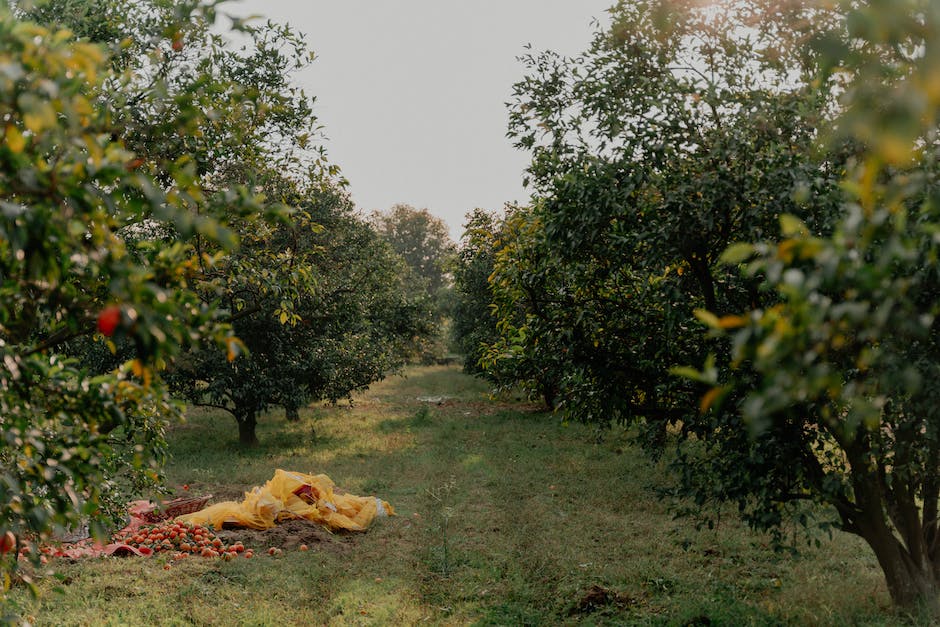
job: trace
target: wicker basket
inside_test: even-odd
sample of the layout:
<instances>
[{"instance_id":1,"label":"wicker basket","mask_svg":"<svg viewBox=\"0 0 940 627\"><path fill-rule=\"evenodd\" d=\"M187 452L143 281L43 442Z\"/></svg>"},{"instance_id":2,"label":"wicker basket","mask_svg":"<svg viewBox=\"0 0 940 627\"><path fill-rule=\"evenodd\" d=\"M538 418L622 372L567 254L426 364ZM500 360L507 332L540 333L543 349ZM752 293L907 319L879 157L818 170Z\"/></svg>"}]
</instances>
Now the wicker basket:
<instances>
[{"instance_id":1,"label":"wicker basket","mask_svg":"<svg viewBox=\"0 0 940 627\"><path fill-rule=\"evenodd\" d=\"M199 511L205 507L207 503L212 497L212 495L195 497L181 497L155 505L141 512L141 517L148 522L156 522Z\"/></svg>"}]
</instances>

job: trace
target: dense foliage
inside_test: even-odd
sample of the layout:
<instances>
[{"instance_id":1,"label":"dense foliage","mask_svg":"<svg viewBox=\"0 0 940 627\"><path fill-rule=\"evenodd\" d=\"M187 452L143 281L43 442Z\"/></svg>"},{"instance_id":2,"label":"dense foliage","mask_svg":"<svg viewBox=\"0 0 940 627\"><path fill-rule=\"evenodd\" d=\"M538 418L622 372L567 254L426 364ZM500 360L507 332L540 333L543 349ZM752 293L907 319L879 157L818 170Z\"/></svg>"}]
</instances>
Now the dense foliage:
<instances>
[{"instance_id":1,"label":"dense foliage","mask_svg":"<svg viewBox=\"0 0 940 627\"><path fill-rule=\"evenodd\" d=\"M598 33L587 53L569 60L549 52L524 58L531 75L516 86L509 129L518 146L533 152L529 175L536 196L531 207L512 216L505 226L514 233L498 256L493 279L502 337L483 358L488 370L516 378L538 391L555 390L560 403L571 416L594 421L641 419L656 423L681 417L699 393L685 381L668 377L664 368L677 363L700 363L710 348L694 325L693 310L701 307L720 314L762 302L757 281L739 277L717 263L722 251L733 242L760 238L775 231L779 214L801 215L816 231L828 230L839 194L836 184L844 157L838 153L821 154L813 149L816 131L832 98L808 77L797 81L788 68L764 61L770 42L749 26L749 15L700 10L697 2L629 2L616 6L610 30Z\"/></svg>"},{"instance_id":2,"label":"dense foliage","mask_svg":"<svg viewBox=\"0 0 940 627\"><path fill-rule=\"evenodd\" d=\"M484 347L497 339L496 319L492 311L493 295L489 278L493 271L496 252L501 244L498 226L499 218L478 208L468 215L454 265L454 304L452 310L452 332L458 349L464 359L464 371L470 374L486 374L481 365Z\"/></svg>"},{"instance_id":3,"label":"dense foliage","mask_svg":"<svg viewBox=\"0 0 940 627\"><path fill-rule=\"evenodd\" d=\"M196 241L211 242L223 255L231 239L213 218L193 219L195 204L209 212L223 205L235 213L253 210L248 191L206 189L194 179L182 154L163 164L158 176L137 168L138 154L127 148L122 127L107 103L116 86L129 84L131 77L113 72L102 49L90 43L77 42L71 32L44 28L15 18L6 7L0 10L2 74L0 84L5 139L0 152L0 402L2 480L0 484L0 527L14 531L21 541L90 520L94 526L123 510L125 494L156 483L164 450L164 424L179 413L155 373L182 349L206 338L225 339L225 326L219 326L215 303L201 301L191 288L195 269L213 259L198 257ZM128 360L111 372L94 372L70 356L66 343L94 335L95 342L128 342ZM173 242L157 242L150 225L158 222L174 232ZM204 111L188 107L180 109L194 120L207 116ZM3 561L4 571L16 565Z\"/></svg>"},{"instance_id":4,"label":"dense foliage","mask_svg":"<svg viewBox=\"0 0 940 627\"><path fill-rule=\"evenodd\" d=\"M609 29L598 33L588 51L570 60L548 52L524 58L530 76L517 85L509 133L533 155L529 175L535 191L532 205L505 220L491 280L500 337L488 347L482 363L500 382L556 392L565 415L592 422L631 421L654 450L673 442L679 491L698 505L733 500L749 523L778 532L789 517L857 533L871 545L884 570L892 596L898 604L938 606L937 530L938 452L934 394L924 382L936 379L936 258L937 6L927 1L866 6L750 1L711 7L698 1L650 1L618 3ZM808 500L834 509L806 508Z\"/></svg>"},{"instance_id":5,"label":"dense foliage","mask_svg":"<svg viewBox=\"0 0 940 627\"><path fill-rule=\"evenodd\" d=\"M234 22L240 34L233 40L210 28L217 9L204 8L205 19L179 19L189 5L159 0L134 2L54 0L30 11L34 17L67 23L113 50L112 63L128 77L108 96L116 122L141 155L134 165L162 179L169 164L179 162L203 189L224 190L232 202L213 213L198 196L188 200L195 209L188 217L198 224L214 216L242 245L230 255L210 240L196 238L200 263L191 280L191 288L204 303L218 303L237 336L223 352L211 346L195 347L169 367L169 378L175 391L193 402L223 406L235 416L242 442L255 443L254 427L259 413L273 404L283 404L294 417L299 406L316 398L336 399L383 376L400 362L396 352L405 335L409 341L422 334L427 323L419 306L407 298L398 274L402 269L351 212L334 168L315 144L318 128L308 97L291 82L291 73L313 58L302 38L286 26ZM255 194L254 213L239 212L236 190L248 188ZM85 346L77 349L87 361L111 365L114 360ZM177 235L165 223L153 223L150 232L169 244Z\"/></svg>"},{"instance_id":6,"label":"dense foliage","mask_svg":"<svg viewBox=\"0 0 940 627\"><path fill-rule=\"evenodd\" d=\"M754 310L729 325L710 319L713 327L741 327L732 333L734 373L728 386L714 387L710 395L728 397L718 410L710 412L713 436L702 439L711 456L720 452L731 484L749 490L754 511L779 512L789 503L808 500L830 505L838 528L861 536L875 552L894 602L906 606L925 605L934 617L940 612L940 505L940 418L936 385L940 360L938 234L940 230L940 145L937 138L940 127L940 7L931 2L910 2L901 7L882 4L847 9L844 23L828 34L827 54L850 74L829 142L850 135L864 148L847 170L842 184L848 193L838 225L831 237L819 237L791 216L782 220L782 240L734 247L725 256L730 264L742 264L744 276L760 277L779 303ZM749 446L729 455L729 441L715 430L716 423L746 425L754 436Z\"/></svg>"},{"instance_id":7,"label":"dense foliage","mask_svg":"<svg viewBox=\"0 0 940 627\"><path fill-rule=\"evenodd\" d=\"M337 400L380 379L402 365L411 345L431 331L431 313L424 296L406 290L407 271L401 259L369 226L355 216L345 195L334 190L299 188L296 183L283 180L277 185L270 181L266 185L281 190L280 200L296 208L290 222L244 234L239 252L220 268L229 283L221 298L228 311L234 312L231 325L248 354L231 361L211 347L190 353L178 360L169 377L175 388L193 404L220 407L233 414L238 424L241 443L256 444L255 427L260 414L275 404L285 407L289 418L296 418L297 409L317 399ZM253 275L242 272L242 258L257 267L266 262L268 275L264 284L244 279ZM301 283L304 289L290 294L284 287Z\"/></svg>"},{"instance_id":8,"label":"dense foliage","mask_svg":"<svg viewBox=\"0 0 940 627\"><path fill-rule=\"evenodd\" d=\"M896 603L940 612L940 431L937 414L939 254L940 6L927 0L875 3L749 0L714 6L701 0L624 0L582 55L531 54L511 104L510 135L531 157L532 204L497 219L478 211L471 218L454 277L461 298L453 316L469 362L502 386L524 385L573 418L598 423L631 422L652 451L672 444L678 492L696 505L734 501L747 522L778 533L787 519L858 534L872 547ZM220 406L235 415L242 443L254 444L257 416L274 404L295 412L312 399L336 400L384 376L441 321L451 246L442 222L404 205L373 217L374 229L355 216L335 167L324 160L308 98L288 79L311 55L291 28L235 22L239 45L214 32L216 5L166 0L51 0L0 6L0 372L0 535L36 538L90 520L94 526L119 513L126 495L158 483L165 424L180 414L163 381L194 403Z\"/></svg>"},{"instance_id":9,"label":"dense foliage","mask_svg":"<svg viewBox=\"0 0 940 627\"><path fill-rule=\"evenodd\" d=\"M446 222L434 216L426 209L419 210L404 204L396 204L388 212L376 212L372 214L371 220L380 236L389 243L395 252L402 256L412 273L411 283L414 289L425 291L432 295L448 285L446 274L450 259L454 252L454 245L450 238Z\"/></svg>"},{"instance_id":10,"label":"dense foliage","mask_svg":"<svg viewBox=\"0 0 940 627\"><path fill-rule=\"evenodd\" d=\"M181 406L170 399L165 379L197 401L231 399L230 409L251 417L272 402L293 408L314 398L338 398L377 379L399 363L399 344L425 331L428 315L405 294L401 263L363 222L354 218L335 170L315 144L318 128L307 97L290 83L290 74L312 58L303 42L288 27L234 23L237 45L216 32L217 5L159 0L53 0L17 3L0 9L4 140L0 155L0 416L2 423L0 533L11 529L22 542L90 522L95 528L122 514L127 498L159 485L166 424L180 416ZM255 436L245 420L238 423L245 442ZM260 397L244 400L247 388ZM8 556L2 568L17 567Z\"/></svg>"},{"instance_id":11,"label":"dense foliage","mask_svg":"<svg viewBox=\"0 0 940 627\"><path fill-rule=\"evenodd\" d=\"M386 212L373 212L370 221L379 235L405 262L408 273L406 287L413 298L422 298L432 313L432 327L408 347L411 359L428 363L442 360L448 352L448 328L453 302L453 286L450 272L455 252L455 246L449 235L446 223L441 219L432 215L427 209L416 209L406 204L397 204Z\"/></svg>"}]
</instances>

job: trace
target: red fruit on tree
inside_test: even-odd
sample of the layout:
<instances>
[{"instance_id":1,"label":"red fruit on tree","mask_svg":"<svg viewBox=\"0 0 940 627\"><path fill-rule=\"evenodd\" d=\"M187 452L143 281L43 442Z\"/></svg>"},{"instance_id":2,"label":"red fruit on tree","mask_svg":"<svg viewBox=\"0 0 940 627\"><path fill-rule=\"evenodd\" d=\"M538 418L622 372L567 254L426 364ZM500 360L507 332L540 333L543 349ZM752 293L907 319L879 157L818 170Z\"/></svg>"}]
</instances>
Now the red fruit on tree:
<instances>
[{"instance_id":1,"label":"red fruit on tree","mask_svg":"<svg viewBox=\"0 0 940 627\"><path fill-rule=\"evenodd\" d=\"M108 337L112 336L114 332L120 323L122 315L120 307L114 305L103 308L98 316L97 322L98 330L104 335Z\"/></svg>"},{"instance_id":2,"label":"red fruit on tree","mask_svg":"<svg viewBox=\"0 0 940 627\"><path fill-rule=\"evenodd\" d=\"M15 547L16 541L15 535L10 531L6 531L0 538L0 554L5 554L12 550Z\"/></svg>"},{"instance_id":3,"label":"red fruit on tree","mask_svg":"<svg viewBox=\"0 0 940 627\"><path fill-rule=\"evenodd\" d=\"M144 164L145 160L141 157L137 157L129 161L125 164L126 171L131 171L135 170Z\"/></svg>"}]
</instances>

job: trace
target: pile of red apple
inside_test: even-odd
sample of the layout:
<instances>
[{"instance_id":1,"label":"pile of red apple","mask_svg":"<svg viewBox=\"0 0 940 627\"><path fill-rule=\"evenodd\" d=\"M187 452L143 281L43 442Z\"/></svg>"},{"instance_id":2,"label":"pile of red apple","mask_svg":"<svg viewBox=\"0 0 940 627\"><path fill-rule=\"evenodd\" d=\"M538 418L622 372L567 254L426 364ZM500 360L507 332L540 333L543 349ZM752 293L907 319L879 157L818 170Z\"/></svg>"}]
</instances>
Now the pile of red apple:
<instances>
[{"instance_id":1,"label":"pile of red apple","mask_svg":"<svg viewBox=\"0 0 940 627\"><path fill-rule=\"evenodd\" d=\"M155 553L166 553L175 561L191 556L210 558L217 557L227 561L234 559L239 555L251 559L254 555L254 549L245 547L241 541L227 544L207 527L200 525L181 524L169 521L161 523L142 526L132 530L121 531L112 536L110 548L119 545L132 547L138 555L151 555ZM39 549L41 562L46 563L47 557L76 557L62 547L56 548L44 544ZM0 536L0 554L5 554L13 550L16 545L16 537L12 532L8 531ZM18 552L20 557L27 557L31 551L29 546L23 544ZM284 550L271 546L266 552L271 556L281 555ZM299 550L304 551L308 550L307 545L301 544Z\"/></svg>"},{"instance_id":2,"label":"pile of red apple","mask_svg":"<svg viewBox=\"0 0 940 627\"><path fill-rule=\"evenodd\" d=\"M200 525L187 525L169 521L152 525L143 526L133 531L120 532L113 537L113 541L120 542L147 552L163 552L172 553L173 559L182 559L191 555L206 557L219 557L229 561L242 553L247 559L253 556L253 549L247 549L240 541L227 545L208 528Z\"/></svg>"}]
</instances>

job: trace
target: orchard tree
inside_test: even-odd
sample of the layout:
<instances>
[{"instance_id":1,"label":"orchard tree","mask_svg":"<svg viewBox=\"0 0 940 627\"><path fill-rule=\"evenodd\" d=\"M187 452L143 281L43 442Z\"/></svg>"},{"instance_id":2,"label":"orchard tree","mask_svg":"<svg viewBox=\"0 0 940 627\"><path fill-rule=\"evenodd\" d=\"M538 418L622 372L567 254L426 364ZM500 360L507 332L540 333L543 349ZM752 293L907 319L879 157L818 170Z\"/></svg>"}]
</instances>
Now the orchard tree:
<instances>
[{"instance_id":1,"label":"orchard tree","mask_svg":"<svg viewBox=\"0 0 940 627\"><path fill-rule=\"evenodd\" d=\"M245 46L235 50L211 29L217 9L194 2L55 0L43 3L14 3L3 6L5 122L3 197L0 340L3 344L4 498L3 525L18 532L47 533L55 527L73 525L88 515L120 514L128 495L158 481L165 422L180 414L162 386L160 372L181 351L214 338L228 346L219 353L234 359L241 345L219 322L233 322L240 313L218 308L229 282L221 268L233 268L232 248L243 233L253 234L283 224L292 211L279 203L260 204L254 178L267 168L331 185L335 170L310 143L317 131L305 96L286 82L291 70L310 59L300 39L283 27L240 25ZM278 309L260 314L279 318L305 289L304 275L280 275L270 288L282 294ZM97 327L118 358L89 360L88 345ZM268 268L238 257L241 278L263 284ZM44 21L47 27L33 26L28 17Z\"/></svg>"},{"instance_id":2,"label":"orchard tree","mask_svg":"<svg viewBox=\"0 0 940 627\"><path fill-rule=\"evenodd\" d=\"M443 220L434 216L426 209L418 210L406 204L396 204L387 212L373 212L371 220L380 236L403 258L412 272L414 289L421 290L433 295L448 284L446 274L450 259L454 253L454 245L449 236L447 225Z\"/></svg>"},{"instance_id":3,"label":"orchard tree","mask_svg":"<svg viewBox=\"0 0 940 627\"><path fill-rule=\"evenodd\" d=\"M401 259L363 222L356 217L347 196L339 190L306 186L285 179L276 184L269 180L265 186L286 195L280 199L296 208L290 223L243 238L239 253L231 258L231 266L219 267L229 279L221 301L234 313L232 325L248 353L231 362L212 349L195 351L178 360L169 376L172 383L192 404L222 408L235 416L241 444L257 445L256 426L260 414L275 404L285 407L289 419L296 419L298 407L323 398L334 402L379 380L402 365L403 347L430 331L430 313L424 300L406 290L407 271ZM301 284L307 287L287 300L280 286ZM253 268L266 267L267 273L241 272L240 261L244 256Z\"/></svg>"},{"instance_id":4,"label":"orchard tree","mask_svg":"<svg viewBox=\"0 0 940 627\"><path fill-rule=\"evenodd\" d=\"M465 355L465 370L483 376L494 383L500 391L513 389L521 383L532 395L541 397L549 408L555 408L558 390L559 374L567 361L567 347L547 335L530 342L527 335L535 316L547 314L543 295L555 291L545 280L539 280L537 285L513 284L504 277L500 285L493 282L499 270L517 264L521 267L531 267L543 253L536 244L540 223L535 219L531 208L507 207L506 215L500 218L478 211L471 215L456 265L455 282L458 297L454 315L454 329Z\"/></svg>"},{"instance_id":5,"label":"orchard tree","mask_svg":"<svg viewBox=\"0 0 940 627\"><path fill-rule=\"evenodd\" d=\"M493 271L496 252L501 245L501 218L477 208L468 215L454 265L454 282L455 300L453 308L453 322L451 331L460 352L464 357L464 371L470 374L483 374L481 362L484 347L493 342L499 337L492 309L493 295L489 278Z\"/></svg>"},{"instance_id":6,"label":"orchard tree","mask_svg":"<svg viewBox=\"0 0 940 627\"><path fill-rule=\"evenodd\" d=\"M312 238L323 230L307 210L287 205L336 203L342 182L315 143L318 129L307 95L291 83L291 73L313 58L302 38L289 28L269 23L257 25L233 20L240 33L237 47L212 29L216 6L205 8L200 19L179 20L187 5L153 0L125 3L112 0L53 0L32 11L43 19L73 25L114 51L113 64L122 73L106 103L115 109L115 120L140 154L133 166L162 178L179 160L194 183L204 189L232 191L248 187L265 199L264 212L239 212L243 200L233 196L231 204L214 207L197 195L186 199L192 210L187 217L194 223L221 223L241 244L239 251L227 255L209 238L198 238L195 243L200 261L191 278L192 288L206 303L220 302L235 331L247 339L231 342L226 355L209 346L194 349L170 368L170 381L193 402L209 401L232 409L243 441L253 443L257 414L271 403L276 391L290 410L322 390L278 390L272 364L285 362L296 337L282 345L276 362L265 358L261 349L230 364L247 346L263 347L266 333L297 324L300 305L308 306L322 279L315 257L320 254ZM169 244L177 238L174 226L156 220L147 227ZM85 359L99 364L101 355L82 347ZM209 390L205 395L192 393L197 380ZM206 111L204 118L191 116L192 109ZM192 370L192 364L201 364L206 372Z\"/></svg>"},{"instance_id":7,"label":"orchard tree","mask_svg":"<svg viewBox=\"0 0 940 627\"><path fill-rule=\"evenodd\" d=\"M516 85L510 113L510 133L519 147L533 153L527 177L535 192L531 207L518 213L497 257L492 280L501 339L491 344L483 359L486 369L511 385L513 374L533 390L553 397L569 416L596 422L642 420L651 425L653 440L661 438L666 422L678 420L697 402L695 389L686 381L667 376L671 364L699 363L711 348L699 335L692 313L697 307L724 313L762 302L757 280L738 276L718 263L722 252L732 241L757 239L775 231L780 213L799 215L818 233L830 229L840 193L835 183L845 158L840 150L823 154L814 149L817 133L834 101L827 84L818 85L802 67L782 64L782 58L808 63L792 49L798 45L778 12L761 13L760 3L736 3L718 11L694 0L622 2L611 10L612 27L596 34L588 51L570 60L550 52L523 57L529 76Z\"/></svg>"},{"instance_id":8,"label":"orchard tree","mask_svg":"<svg viewBox=\"0 0 940 627\"><path fill-rule=\"evenodd\" d=\"M843 186L847 191L842 217L830 237L820 237L792 215L781 217L781 241L734 245L725 254L725 260L749 278L762 281L772 304L725 317L701 316L719 336L730 332L734 374L707 370L692 376L712 386L701 403L706 412L691 419L698 438L698 470L722 496L734 498L747 516L765 526L779 524L782 515L807 501L828 506L821 522L861 537L871 548L883 570L892 600L905 608L926 610L932 622L940 615L940 398L935 382L940 378L940 248L940 88L940 7L930 1L844 7L844 20L817 41L827 66L849 74L836 122L825 140L830 143L851 139L864 149L844 175Z\"/></svg>"},{"instance_id":9,"label":"orchard tree","mask_svg":"<svg viewBox=\"0 0 940 627\"><path fill-rule=\"evenodd\" d=\"M432 362L443 358L448 337L447 326L451 313L453 297L452 279L450 271L454 259L456 248L449 235L446 223L433 215L426 209L417 210L407 204L394 205L388 212L373 212L371 222L379 234L404 260L409 271L408 287L415 294L425 295L433 309L436 330L408 349L412 356L418 355L422 361Z\"/></svg>"},{"instance_id":10,"label":"orchard tree","mask_svg":"<svg viewBox=\"0 0 940 627\"><path fill-rule=\"evenodd\" d=\"M198 255L195 240L210 242L224 256L229 238L212 218L193 219L190 199L198 198L208 214L224 203L232 211L246 213L254 207L247 190L204 189L193 179L182 153L155 177L135 166L140 157L123 142L123 129L106 103L115 82L127 80L113 72L103 48L76 40L71 32L46 28L17 18L5 7L0 10L0 95L4 140L0 153L0 420L3 436L0 440L0 532L13 531L22 542L89 520L97 534L112 516L122 515L127 495L157 483L165 451L164 427L180 411L159 380L158 370L184 348L207 338L232 341L219 323L216 302L203 302L191 288L197 267L211 265L215 257ZM128 360L110 373L91 372L65 350L68 342L93 335L98 342L127 340L132 348ZM157 220L176 233L172 243L155 241L148 226ZM205 111L184 107L179 110L194 121L207 116ZM4 571L16 568L16 560L7 556L0 562ZM188 14L199 20L199 9Z\"/></svg>"},{"instance_id":11,"label":"orchard tree","mask_svg":"<svg viewBox=\"0 0 940 627\"><path fill-rule=\"evenodd\" d=\"M610 31L599 33L588 53L571 60L546 53L526 59L533 74L518 86L511 130L534 155L530 172L537 196L517 243L507 244L493 274L503 337L488 357L496 366L522 354L558 372L562 406L570 415L590 420L634 420L648 445L674 444L679 491L698 505L732 500L748 523L778 534L786 520L855 532L870 545L885 574L889 592L898 605L938 611L938 444L935 393L927 383L936 379L937 252L938 8L933 2L877 3L743 2L703 9L700 2L624 2L615 7ZM695 317L713 329L708 338L696 331ZM700 371L678 366L665 374L670 365L705 362ZM569 356L553 363L541 357L561 354Z\"/></svg>"}]
</instances>

